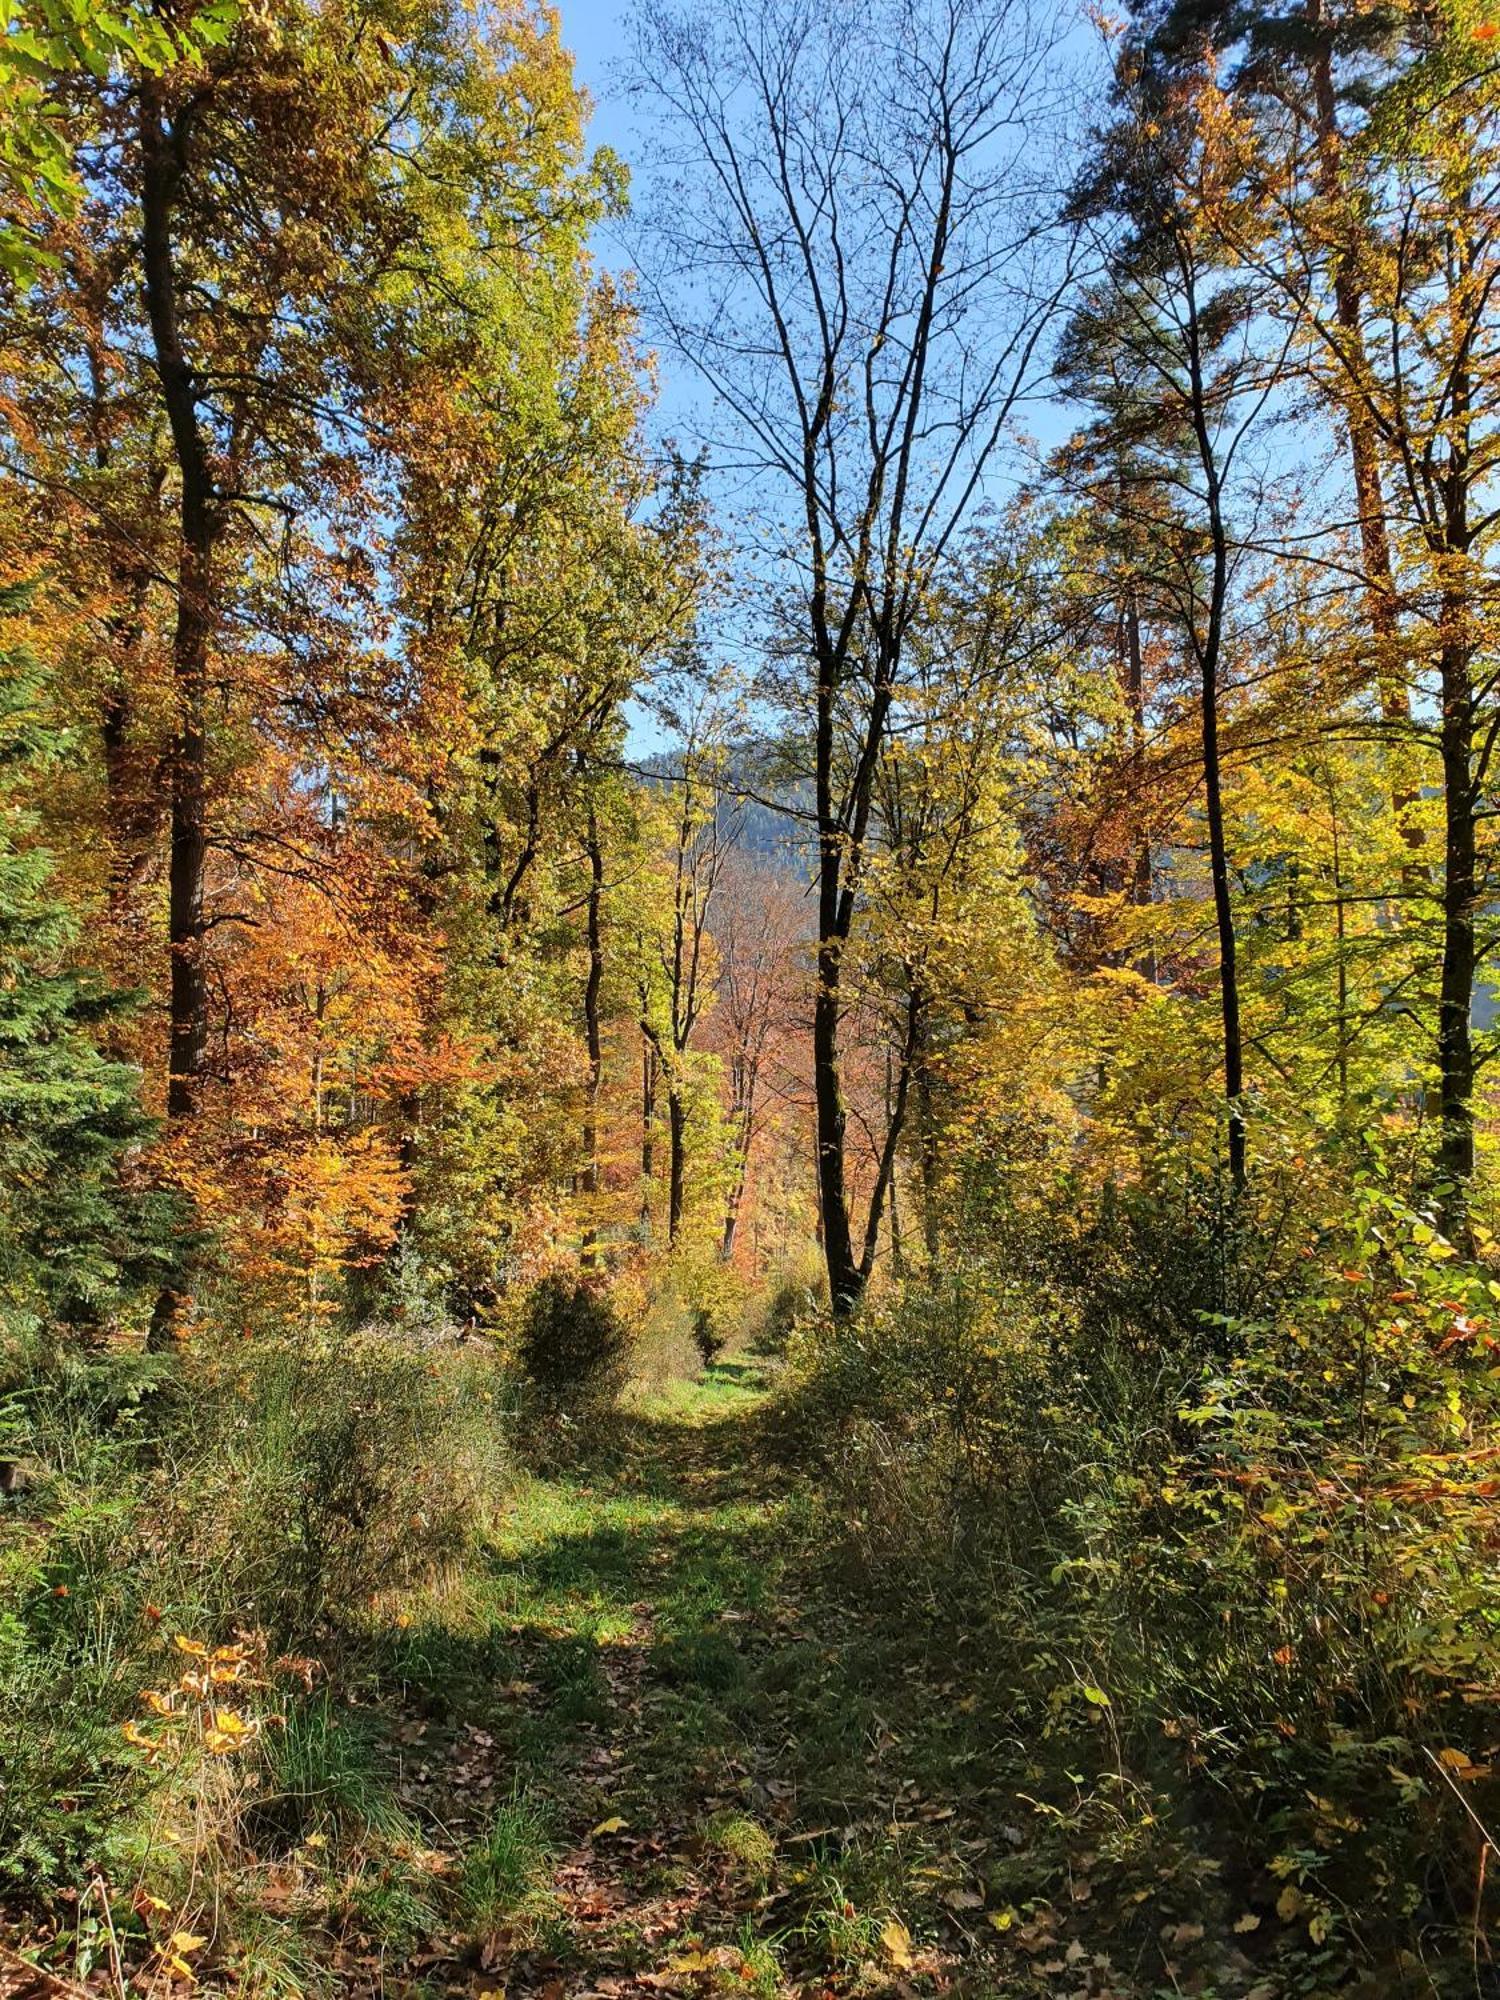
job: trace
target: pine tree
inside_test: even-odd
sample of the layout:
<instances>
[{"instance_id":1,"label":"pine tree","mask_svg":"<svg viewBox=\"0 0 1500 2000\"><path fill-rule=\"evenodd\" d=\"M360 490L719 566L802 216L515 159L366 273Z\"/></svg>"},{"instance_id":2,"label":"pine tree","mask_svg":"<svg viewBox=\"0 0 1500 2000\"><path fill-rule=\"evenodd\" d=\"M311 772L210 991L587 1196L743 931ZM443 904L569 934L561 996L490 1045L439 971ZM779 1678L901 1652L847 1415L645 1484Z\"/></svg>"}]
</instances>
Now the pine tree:
<instances>
[{"instance_id":1,"label":"pine tree","mask_svg":"<svg viewBox=\"0 0 1500 2000\"><path fill-rule=\"evenodd\" d=\"M172 1261L172 1204L162 1193L131 1184L130 1164L151 1130L140 1104L138 1072L100 1050L98 1032L132 1002L130 995L106 986L76 962L82 929L62 890L52 853L41 843L39 818L28 797L40 778L67 755L67 736L47 715L41 665L26 643L0 645L0 1310L76 1325L93 1324L164 1274ZM25 585L0 589L0 619L24 618L32 595Z\"/></svg>"}]
</instances>

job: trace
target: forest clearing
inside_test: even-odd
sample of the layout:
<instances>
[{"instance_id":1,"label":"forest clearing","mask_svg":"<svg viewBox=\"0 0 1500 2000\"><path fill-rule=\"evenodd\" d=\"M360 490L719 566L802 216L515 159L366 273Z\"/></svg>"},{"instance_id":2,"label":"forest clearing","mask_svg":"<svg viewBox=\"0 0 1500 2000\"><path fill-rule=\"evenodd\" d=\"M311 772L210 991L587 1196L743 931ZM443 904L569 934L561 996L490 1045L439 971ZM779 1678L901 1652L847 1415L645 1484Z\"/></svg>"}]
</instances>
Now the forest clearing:
<instances>
[{"instance_id":1,"label":"forest clearing","mask_svg":"<svg viewBox=\"0 0 1500 2000\"><path fill-rule=\"evenodd\" d=\"M710 2000L1451 2000L1500 1995L1500 593L1500 8L1470 0L759 0L138 0L0 3L0 2000Z\"/></svg>"}]
</instances>

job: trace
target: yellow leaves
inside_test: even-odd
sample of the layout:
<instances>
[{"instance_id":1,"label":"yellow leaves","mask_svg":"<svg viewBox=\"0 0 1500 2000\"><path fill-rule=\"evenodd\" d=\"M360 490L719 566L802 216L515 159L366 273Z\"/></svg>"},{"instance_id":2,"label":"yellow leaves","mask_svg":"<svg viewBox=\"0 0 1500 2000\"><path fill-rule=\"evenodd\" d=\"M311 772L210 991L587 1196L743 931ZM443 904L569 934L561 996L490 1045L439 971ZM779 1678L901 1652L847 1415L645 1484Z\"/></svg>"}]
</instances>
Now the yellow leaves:
<instances>
[{"instance_id":1,"label":"yellow leaves","mask_svg":"<svg viewBox=\"0 0 1500 2000\"><path fill-rule=\"evenodd\" d=\"M623 1817L617 1815L607 1818L591 1829L590 1835L591 1839L618 1834L628 1828L629 1822Z\"/></svg>"},{"instance_id":2,"label":"yellow leaves","mask_svg":"<svg viewBox=\"0 0 1500 2000\"><path fill-rule=\"evenodd\" d=\"M695 1947L673 1957L668 1964L668 1970L675 1973L696 1974L716 1971L719 1962L713 1954Z\"/></svg>"},{"instance_id":3,"label":"yellow leaves","mask_svg":"<svg viewBox=\"0 0 1500 2000\"><path fill-rule=\"evenodd\" d=\"M135 1721L127 1721L122 1726L121 1733L125 1741L134 1748L142 1750L153 1758L158 1752L159 1746L155 1739L146 1734Z\"/></svg>"},{"instance_id":4,"label":"yellow leaves","mask_svg":"<svg viewBox=\"0 0 1500 2000\"><path fill-rule=\"evenodd\" d=\"M188 1962L188 1955L202 1950L209 1941L206 1936L181 1930L173 1933L167 1944L161 1946L161 1956L164 1968L189 1981L193 1981L196 1976L193 1968Z\"/></svg>"},{"instance_id":5,"label":"yellow leaves","mask_svg":"<svg viewBox=\"0 0 1500 2000\"><path fill-rule=\"evenodd\" d=\"M1475 1763L1464 1750L1449 1746L1436 1753L1436 1761L1448 1775L1463 1782L1475 1782L1490 1776L1493 1768L1489 1763Z\"/></svg>"},{"instance_id":6,"label":"yellow leaves","mask_svg":"<svg viewBox=\"0 0 1500 2000\"><path fill-rule=\"evenodd\" d=\"M899 1919L892 1916L881 1929L880 1942L887 1957L893 1965L902 1970L910 1969L913 1963L913 1941L910 1933Z\"/></svg>"},{"instance_id":7,"label":"yellow leaves","mask_svg":"<svg viewBox=\"0 0 1500 2000\"><path fill-rule=\"evenodd\" d=\"M232 1710L216 1709L203 1731L203 1744L212 1753L218 1755L231 1754L244 1748L258 1732L258 1724L249 1722Z\"/></svg>"}]
</instances>

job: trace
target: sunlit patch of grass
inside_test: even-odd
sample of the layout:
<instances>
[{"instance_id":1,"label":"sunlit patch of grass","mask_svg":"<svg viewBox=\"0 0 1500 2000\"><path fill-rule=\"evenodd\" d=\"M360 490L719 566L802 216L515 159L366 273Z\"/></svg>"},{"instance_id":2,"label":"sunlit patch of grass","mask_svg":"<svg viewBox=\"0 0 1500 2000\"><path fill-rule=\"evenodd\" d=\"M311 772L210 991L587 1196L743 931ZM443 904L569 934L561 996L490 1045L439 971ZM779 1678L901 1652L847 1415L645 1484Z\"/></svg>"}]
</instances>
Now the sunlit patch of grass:
<instances>
[{"instance_id":1,"label":"sunlit patch of grass","mask_svg":"<svg viewBox=\"0 0 1500 2000\"><path fill-rule=\"evenodd\" d=\"M775 1843L768 1831L751 1815L725 1809L713 1815L704 1826L702 1836L706 1847L721 1858L734 1874L751 1886L762 1889L769 1885L776 1858Z\"/></svg>"},{"instance_id":2,"label":"sunlit patch of grass","mask_svg":"<svg viewBox=\"0 0 1500 2000\"><path fill-rule=\"evenodd\" d=\"M837 1873L819 1871L814 1878L811 1896L795 1934L820 1957L840 1967L852 1967L876 1956L880 1946L881 1918L856 1904L854 1888Z\"/></svg>"},{"instance_id":3,"label":"sunlit patch of grass","mask_svg":"<svg viewBox=\"0 0 1500 2000\"><path fill-rule=\"evenodd\" d=\"M649 1385L635 1385L627 1394L628 1404L640 1414L691 1426L720 1422L747 1412L765 1399L767 1387L764 1371L757 1365L739 1359L718 1361L700 1375L687 1376Z\"/></svg>"},{"instance_id":4,"label":"sunlit patch of grass","mask_svg":"<svg viewBox=\"0 0 1500 2000\"><path fill-rule=\"evenodd\" d=\"M248 1903L235 1905L228 1913L224 1968L233 1976L235 1992L246 2000L314 2000L331 1991L333 1983L330 1969L321 1957L312 1934L281 1911L274 1912Z\"/></svg>"},{"instance_id":5,"label":"sunlit patch of grass","mask_svg":"<svg viewBox=\"0 0 1500 2000\"><path fill-rule=\"evenodd\" d=\"M528 1793L520 1789L496 1808L483 1835L463 1855L460 1880L460 1904L467 1926L477 1934L496 1929L502 1924L528 1918L539 1925L551 1911L550 1876L554 1853L549 1819L544 1807Z\"/></svg>"}]
</instances>

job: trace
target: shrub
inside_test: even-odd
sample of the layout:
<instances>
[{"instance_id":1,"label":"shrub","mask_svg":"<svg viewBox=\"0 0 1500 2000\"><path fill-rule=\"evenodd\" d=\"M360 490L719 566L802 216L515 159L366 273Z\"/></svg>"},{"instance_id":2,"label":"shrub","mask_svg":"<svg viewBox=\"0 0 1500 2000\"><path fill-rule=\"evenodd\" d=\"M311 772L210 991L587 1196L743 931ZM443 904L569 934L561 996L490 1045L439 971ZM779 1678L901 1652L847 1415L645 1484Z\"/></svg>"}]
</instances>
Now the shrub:
<instances>
[{"instance_id":1,"label":"shrub","mask_svg":"<svg viewBox=\"0 0 1500 2000\"><path fill-rule=\"evenodd\" d=\"M541 1280L528 1299L518 1347L518 1364L539 1409L548 1414L588 1415L613 1406L625 1385L632 1342L631 1333L597 1285L553 1275Z\"/></svg>"},{"instance_id":2,"label":"shrub","mask_svg":"<svg viewBox=\"0 0 1500 2000\"><path fill-rule=\"evenodd\" d=\"M906 1588L916 1576L935 1582L945 1564L969 1546L982 1523L995 1532L1024 1532L1001 1503L1034 1515L1055 1456L1073 1364L1065 1343L1066 1313L1031 1286L976 1264L952 1272L934 1287L887 1296L852 1318L801 1321L789 1345L787 1378L770 1426L784 1449L817 1462L828 1506L844 1522L842 1540L860 1557L871 1581Z\"/></svg>"},{"instance_id":3,"label":"shrub","mask_svg":"<svg viewBox=\"0 0 1500 2000\"><path fill-rule=\"evenodd\" d=\"M1139 1787L1157 1818L1212 1828L1216 1863L1283 1944L1328 1969L1328 1990L1359 1961L1389 1967L1407 1952L1430 1964L1481 1932L1494 1899L1478 1855L1500 1807L1495 1713L1500 1704L1500 1479L1500 1335L1493 1244L1466 1261L1420 1215L1376 1187L1346 1193L1343 1219L1234 1245L1236 1296L1255 1296L1246 1274L1262 1270L1261 1312L1208 1315L1159 1339L1144 1299L1126 1311L1118 1267L1073 1273L1083 1310L1052 1311L1048 1292L970 1264L933 1289L877 1302L853 1320L800 1326L778 1417L785 1440L818 1462L828 1535L861 1561L864 1587L922 1588L988 1635L996 1698L1043 1768Z\"/></svg>"},{"instance_id":4,"label":"shrub","mask_svg":"<svg viewBox=\"0 0 1500 2000\"><path fill-rule=\"evenodd\" d=\"M726 1350L727 1336L721 1331L711 1307L700 1305L694 1311L692 1326L692 1338L704 1369L710 1369Z\"/></svg>"},{"instance_id":5,"label":"shrub","mask_svg":"<svg viewBox=\"0 0 1500 2000\"><path fill-rule=\"evenodd\" d=\"M150 1495L144 1474L150 1430L148 1419L167 1364L156 1358L91 1352L63 1342L22 1340L5 1357L7 1449L18 1472L17 1492L0 1506L0 1878L46 1883L72 1878L117 1815L139 1792L144 1776L122 1763L119 1722L133 1707L151 1671L148 1650L157 1635L146 1611L153 1593L167 1599L180 1587L175 1571L153 1571L143 1560L136 1528Z\"/></svg>"},{"instance_id":6,"label":"shrub","mask_svg":"<svg viewBox=\"0 0 1500 2000\"><path fill-rule=\"evenodd\" d=\"M380 1592L416 1580L455 1558L481 1525L486 1501L503 1476L492 1370L479 1358L451 1359L446 1367L380 1335L326 1336L316 1333L205 1346L186 1363L171 1436L169 1531L210 1579L217 1602L286 1643L345 1626Z\"/></svg>"},{"instance_id":7,"label":"shrub","mask_svg":"<svg viewBox=\"0 0 1500 2000\"><path fill-rule=\"evenodd\" d=\"M774 1285L764 1305L760 1323L752 1343L752 1351L759 1355L777 1358L785 1355L792 1336L800 1320L812 1318L827 1308L827 1280L820 1267L804 1271L783 1272Z\"/></svg>"}]
</instances>

